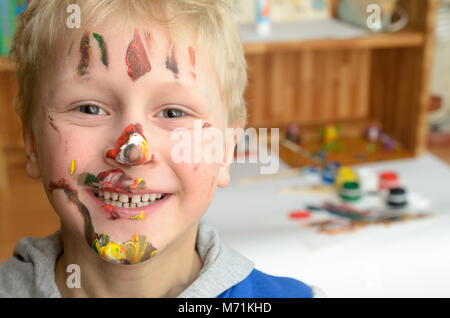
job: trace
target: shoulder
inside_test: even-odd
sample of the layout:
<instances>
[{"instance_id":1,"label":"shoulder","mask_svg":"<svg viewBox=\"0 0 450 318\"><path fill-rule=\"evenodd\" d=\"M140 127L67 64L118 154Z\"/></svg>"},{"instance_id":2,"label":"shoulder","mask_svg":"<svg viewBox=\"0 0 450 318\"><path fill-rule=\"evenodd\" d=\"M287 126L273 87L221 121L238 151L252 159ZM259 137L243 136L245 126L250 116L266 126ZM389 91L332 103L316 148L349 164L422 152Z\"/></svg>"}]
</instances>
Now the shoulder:
<instances>
[{"instance_id":1,"label":"shoulder","mask_svg":"<svg viewBox=\"0 0 450 318\"><path fill-rule=\"evenodd\" d=\"M245 279L218 296L220 298L313 298L313 291L311 287L300 281L292 278L272 276L264 273L255 269Z\"/></svg>"},{"instance_id":2,"label":"shoulder","mask_svg":"<svg viewBox=\"0 0 450 318\"><path fill-rule=\"evenodd\" d=\"M57 257L62 250L59 233L44 238L27 237L20 240L14 250L13 256L0 264L0 298L7 297L54 297L57 295L54 282L54 268Z\"/></svg>"},{"instance_id":3,"label":"shoulder","mask_svg":"<svg viewBox=\"0 0 450 318\"><path fill-rule=\"evenodd\" d=\"M25 262L23 258L15 256L8 259L4 262L0 264L0 298L8 297L30 297L30 293L29 286L33 280L33 263Z\"/></svg>"}]
</instances>

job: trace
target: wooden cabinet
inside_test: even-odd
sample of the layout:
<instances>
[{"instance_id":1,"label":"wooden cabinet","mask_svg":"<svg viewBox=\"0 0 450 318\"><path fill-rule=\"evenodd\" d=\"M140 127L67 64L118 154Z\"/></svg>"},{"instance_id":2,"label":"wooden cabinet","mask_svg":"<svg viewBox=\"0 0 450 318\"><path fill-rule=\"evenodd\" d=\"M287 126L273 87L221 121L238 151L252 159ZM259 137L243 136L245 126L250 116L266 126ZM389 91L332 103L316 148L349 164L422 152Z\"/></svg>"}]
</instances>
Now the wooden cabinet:
<instances>
[{"instance_id":1,"label":"wooden cabinet","mask_svg":"<svg viewBox=\"0 0 450 318\"><path fill-rule=\"evenodd\" d=\"M318 133L309 133L308 128L315 129L319 126L330 123L336 123L348 128L353 126L361 128L369 123L378 122L387 133L400 143L405 150L413 156L422 155L426 146L427 122L427 108L429 100L429 87L434 35L435 16L438 4L436 0L403 0L398 3L408 11L410 22L406 29L397 33L385 34L371 34L361 37L345 39L329 39L264 43L245 43L245 49L249 67L249 85L246 92L249 114L249 127L277 127L283 129L287 123L296 122L300 124L308 138Z\"/></svg>"}]
</instances>

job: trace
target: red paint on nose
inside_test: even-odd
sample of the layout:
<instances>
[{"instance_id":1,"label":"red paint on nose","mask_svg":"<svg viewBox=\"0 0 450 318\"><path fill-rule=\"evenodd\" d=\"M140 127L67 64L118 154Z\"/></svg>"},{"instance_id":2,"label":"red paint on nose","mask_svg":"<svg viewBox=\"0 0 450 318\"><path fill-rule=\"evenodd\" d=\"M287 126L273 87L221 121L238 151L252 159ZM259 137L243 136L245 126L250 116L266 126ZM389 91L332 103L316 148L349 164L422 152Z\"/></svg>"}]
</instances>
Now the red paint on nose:
<instances>
[{"instance_id":1,"label":"red paint on nose","mask_svg":"<svg viewBox=\"0 0 450 318\"><path fill-rule=\"evenodd\" d=\"M133 134L140 134L147 144L147 139L143 136L143 130L142 126L138 123L139 124L132 124L125 128L125 129L121 136L117 140L115 148L108 151L106 157L116 160L116 159L120 152L123 145L127 144L129 140ZM126 150L126 158L130 165L135 165L144 163L148 158L141 153L136 147L131 147Z\"/></svg>"}]
</instances>

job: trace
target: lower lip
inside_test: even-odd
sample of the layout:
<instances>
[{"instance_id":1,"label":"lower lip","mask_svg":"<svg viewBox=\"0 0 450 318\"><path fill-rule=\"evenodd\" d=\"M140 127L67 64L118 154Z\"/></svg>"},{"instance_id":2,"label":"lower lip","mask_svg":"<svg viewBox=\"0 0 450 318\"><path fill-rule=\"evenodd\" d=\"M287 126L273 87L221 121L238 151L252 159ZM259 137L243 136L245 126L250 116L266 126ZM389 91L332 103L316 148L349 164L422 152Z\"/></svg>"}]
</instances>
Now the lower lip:
<instances>
[{"instance_id":1,"label":"lower lip","mask_svg":"<svg viewBox=\"0 0 450 318\"><path fill-rule=\"evenodd\" d=\"M113 206L113 211L120 216L120 219L129 219L137 216L142 212L144 212L145 218L152 214L158 211L170 198L173 194L166 194L163 198L152 204L138 208L125 208L117 207ZM106 202L102 201L101 199L97 198L93 191L89 191L90 196L93 198L96 203L106 214L111 215L105 208Z\"/></svg>"}]
</instances>

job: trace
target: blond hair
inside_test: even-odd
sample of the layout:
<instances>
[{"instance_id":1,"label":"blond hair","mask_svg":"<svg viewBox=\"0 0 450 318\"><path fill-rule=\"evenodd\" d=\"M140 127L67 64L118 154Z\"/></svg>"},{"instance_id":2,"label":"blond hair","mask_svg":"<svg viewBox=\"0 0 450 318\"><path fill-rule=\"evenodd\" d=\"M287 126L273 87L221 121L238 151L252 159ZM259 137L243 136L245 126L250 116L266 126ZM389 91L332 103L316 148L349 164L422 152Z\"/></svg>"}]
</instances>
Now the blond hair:
<instances>
[{"instance_id":1,"label":"blond hair","mask_svg":"<svg viewBox=\"0 0 450 318\"><path fill-rule=\"evenodd\" d=\"M66 26L67 12L67 7L72 4L80 5L83 24L94 27L106 19L112 17L120 17L119 21L114 20L122 26L151 19L155 21L164 23L168 28L179 18L187 21L196 33L197 39L196 47L204 47L211 53L216 71L222 95L222 99L228 110L227 123L231 124L243 120L244 126L247 121L247 112L243 96L247 81L246 62L238 28L231 9L226 0L70 0L33 0L25 11L19 16L11 56L16 60L19 91L17 110L25 125L30 124L38 101L42 101L43 91L42 76L63 54L59 51L61 43L68 44L77 32L81 31L74 32Z\"/></svg>"}]
</instances>

